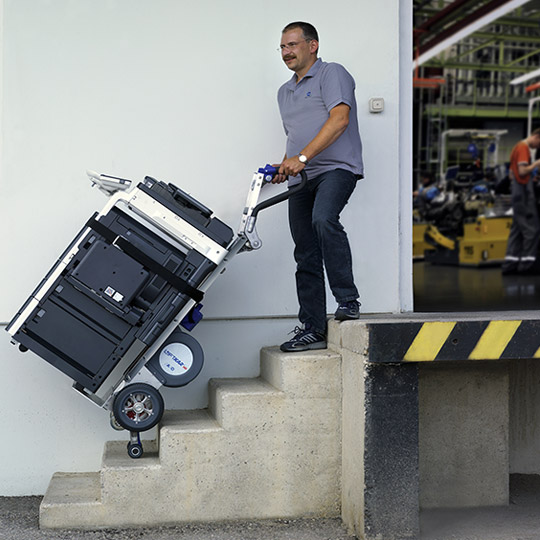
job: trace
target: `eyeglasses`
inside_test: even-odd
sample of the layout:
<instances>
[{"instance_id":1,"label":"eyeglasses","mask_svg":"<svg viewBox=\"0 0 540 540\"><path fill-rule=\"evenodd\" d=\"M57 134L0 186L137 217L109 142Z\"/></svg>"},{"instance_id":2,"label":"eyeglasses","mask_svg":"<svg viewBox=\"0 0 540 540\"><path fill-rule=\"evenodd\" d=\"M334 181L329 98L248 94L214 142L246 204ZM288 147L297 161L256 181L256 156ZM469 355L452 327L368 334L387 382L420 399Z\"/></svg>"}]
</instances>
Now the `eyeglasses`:
<instances>
[{"instance_id":1,"label":"eyeglasses","mask_svg":"<svg viewBox=\"0 0 540 540\"><path fill-rule=\"evenodd\" d=\"M300 42L290 42L286 44L281 44L279 48L277 50L278 52L282 52L286 49L290 51L295 50L300 44ZM305 40L301 40L308 42L313 40L311 39L303 39Z\"/></svg>"}]
</instances>

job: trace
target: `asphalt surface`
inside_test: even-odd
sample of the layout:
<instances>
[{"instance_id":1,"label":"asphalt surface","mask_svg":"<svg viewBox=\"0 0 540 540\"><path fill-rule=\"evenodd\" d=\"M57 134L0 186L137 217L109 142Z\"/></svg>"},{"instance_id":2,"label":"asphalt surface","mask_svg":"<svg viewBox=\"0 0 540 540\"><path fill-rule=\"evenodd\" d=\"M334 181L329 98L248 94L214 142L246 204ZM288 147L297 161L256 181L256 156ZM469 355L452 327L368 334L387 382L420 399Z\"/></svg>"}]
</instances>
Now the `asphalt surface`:
<instances>
[{"instance_id":1,"label":"asphalt surface","mask_svg":"<svg viewBox=\"0 0 540 540\"><path fill-rule=\"evenodd\" d=\"M191 524L177 527L88 531L52 530L40 530L38 521L40 497L0 497L0 540L206 540L351 540L339 519L292 519L200 524ZM421 529L419 540L540 540L540 476L522 475L512 475L510 483L511 496L509 506L475 509L422 511L420 519Z\"/></svg>"},{"instance_id":2,"label":"asphalt surface","mask_svg":"<svg viewBox=\"0 0 540 540\"><path fill-rule=\"evenodd\" d=\"M167 527L140 529L98 530L99 531L39 530L39 507L42 497L0 497L0 540L205 540L351 540L342 524L340 519L291 519L201 524L192 524L176 527Z\"/></svg>"}]
</instances>

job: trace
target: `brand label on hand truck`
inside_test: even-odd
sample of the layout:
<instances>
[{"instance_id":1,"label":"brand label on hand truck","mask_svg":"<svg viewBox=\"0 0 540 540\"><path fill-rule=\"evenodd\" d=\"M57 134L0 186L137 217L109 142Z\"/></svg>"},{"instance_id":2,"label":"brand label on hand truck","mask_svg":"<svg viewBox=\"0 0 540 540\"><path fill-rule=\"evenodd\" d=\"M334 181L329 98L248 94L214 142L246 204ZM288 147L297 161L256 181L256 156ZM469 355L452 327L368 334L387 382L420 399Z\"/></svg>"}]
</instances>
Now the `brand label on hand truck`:
<instances>
[{"instance_id":1,"label":"brand label on hand truck","mask_svg":"<svg viewBox=\"0 0 540 540\"><path fill-rule=\"evenodd\" d=\"M165 372L174 376L179 376L185 374L191 367L193 363L193 355L191 350L185 345L181 343L170 343L161 351L159 359L161 369Z\"/></svg>"}]
</instances>

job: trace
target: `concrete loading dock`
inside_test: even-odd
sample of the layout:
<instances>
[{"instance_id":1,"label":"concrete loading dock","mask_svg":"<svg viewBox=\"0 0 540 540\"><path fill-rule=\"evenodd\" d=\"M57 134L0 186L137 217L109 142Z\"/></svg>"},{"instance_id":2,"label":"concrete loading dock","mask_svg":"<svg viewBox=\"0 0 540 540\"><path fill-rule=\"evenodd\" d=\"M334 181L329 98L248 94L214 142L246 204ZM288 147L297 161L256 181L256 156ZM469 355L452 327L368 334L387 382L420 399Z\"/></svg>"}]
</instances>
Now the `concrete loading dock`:
<instances>
[{"instance_id":1,"label":"concrete loading dock","mask_svg":"<svg viewBox=\"0 0 540 540\"><path fill-rule=\"evenodd\" d=\"M534 359L540 345L539 325L535 312L491 314L438 314L408 317L376 318L363 322L362 326L344 325L338 344L343 360L343 493L355 495L343 498L343 516L346 523L352 524L360 537L371 538L414 538L418 531L418 508L449 508L508 505L509 472L536 472L531 458L538 446L532 422L537 418L539 364ZM361 483L350 471L364 470ZM363 396L363 403L354 400L359 395Z\"/></svg>"}]
</instances>

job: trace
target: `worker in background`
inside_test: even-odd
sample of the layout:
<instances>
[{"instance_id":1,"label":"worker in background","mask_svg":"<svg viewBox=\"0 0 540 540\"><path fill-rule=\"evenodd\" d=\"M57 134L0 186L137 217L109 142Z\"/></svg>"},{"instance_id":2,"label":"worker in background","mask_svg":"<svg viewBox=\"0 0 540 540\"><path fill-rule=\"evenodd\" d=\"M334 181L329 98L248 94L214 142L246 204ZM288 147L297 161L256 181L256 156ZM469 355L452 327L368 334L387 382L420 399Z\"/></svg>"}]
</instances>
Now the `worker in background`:
<instances>
[{"instance_id":1,"label":"worker in background","mask_svg":"<svg viewBox=\"0 0 540 540\"><path fill-rule=\"evenodd\" d=\"M511 184L513 219L505 257L502 267L503 275L514 274L524 274L534 272L539 239L540 226L535 197L532 175L534 169L540 166L540 159L532 162L531 149L540 149L540 128L534 130L527 138L516 144L511 153L509 172Z\"/></svg>"},{"instance_id":2,"label":"worker in background","mask_svg":"<svg viewBox=\"0 0 540 540\"><path fill-rule=\"evenodd\" d=\"M417 190L413 191L413 209L417 210L418 219L424 219L425 214L434 198L440 194L440 191L435 182L435 174L428 172L421 173L421 184Z\"/></svg>"},{"instance_id":3,"label":"worker in background","mask_svg":"<svg viewBox=\"0 0 540 540\"><path fill-rule=\"evenodd\" d=\"M295 329L295 336L281 345L281 350L288 352L326 348L327 316L326 304L325 267L331 290L338 304L335 318L341 321L359 318L359 294L353 279L351 251L347 236L339 220L340 215L363 172L362 147L358 126L354 79L341 64L324 62L318 57L319 41L316 29L310 23L296 22L286 26L282 32L280 48L283 61L294 74L278 91L278 103L287 138L286 153L274 182L279 183L289 179L289 187L300 182L299 174L304 168L309 179L307 187L289 198L289 222L295 248L297 294L300 306L299 319L304 327Z\"/></svg>"},{"instance_id":4,"label":"worker in background","mask_svg":"<svg viewBox=\"0 0 540 540\"><path fill-rule=\"evenodd\" d=\"M413 191L413 197L416 198L422 193L429 189L430 187L435 186L435 175L430 172L423 172L420 176L420 185L418 189Z\"/></svg>"}]
</instances>

